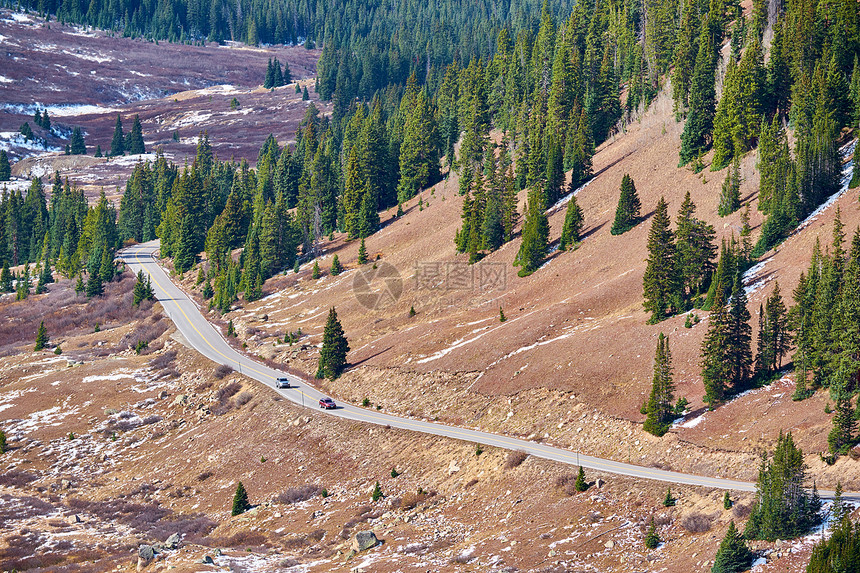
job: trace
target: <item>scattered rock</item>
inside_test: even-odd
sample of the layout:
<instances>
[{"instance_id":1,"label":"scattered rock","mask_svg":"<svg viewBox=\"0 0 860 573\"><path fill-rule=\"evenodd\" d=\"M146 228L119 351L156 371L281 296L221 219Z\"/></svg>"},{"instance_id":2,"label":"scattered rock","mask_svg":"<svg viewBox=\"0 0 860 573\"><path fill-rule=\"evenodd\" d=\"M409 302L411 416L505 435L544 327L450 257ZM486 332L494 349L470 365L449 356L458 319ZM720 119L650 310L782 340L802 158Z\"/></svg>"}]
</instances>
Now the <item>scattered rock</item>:
<instances>
[{"instance_id":1,"label":"scattered rock","mask_svg":"<svg viewBox=\"0 0 860 573\"><path fill-rule=\"evenodd\" d=\"M82 517L78 514L73 514L75 515L69 516L66 521L70 524L74 524L83 522L83 521Z\"/></svg>"},{"instance_id":2,"label":"scattered rock","mask_svg":"<svg viewBox=\"0 0 860 573\"><path fill-rule=\"evenodd\" d=\"M214 561L212 557L208 555L206 555L201 559L200 563L207 564L214 564Z\"/></svg>"},{"instance_id":3,"label":"scattered rock","mask_svg":"<svg viewBox=\"0 0 860 573\"><path fill-rule=\"evenodd\" d=\"M351 545L352 550L357 553L371 548L377 545L379 541L375 534L371 531L361 531L356 533L352 540Z\"/></svg>"},{"instance_id":4,"label":"scattered rock","mask_svg":"<svg viewBox=\"0 0 860 573\"><path fill-rule=\"evenodd\" d=\"M173 550L178 548L180 541L180 537L179 533L174 533L167 538L164 544L165 548Z\"/></svg>"},{"instance_id":5,"label":"scattered rock","mask_svg":"<svg viewBox=\"0 0 860 573\"><path fill-rule=\"evenodd\" d=\"M188 396L185 394L179 394L174 400L172 404L172 405L176 406L177 405L182 405L186 404L188 400Z\"/></svg>"},{"instance_id":6,"label":"scattered rock","mask_svg":"<svg viewBox=\"0 0 860 573\"><path fill-rule=\"evenodd\" d=\"M605 481L601 479L598 478L595 483L596 488L599 489L603 487L604 484L605 486Z\"/></svg>"},{"instance_id":7,"label":"scattered rock","mask_svg":"<svg viewBox=\"0 0 860 573\"><path fill-rule=\"evenodd\" d=\"M447 469L447 470L448 475L451 475L460 471L460 466L458 466L455 460L451 460Z\"/></svg>"},{"instance_id":8,"label":"scattered rock","mask_svg":"<svg viewBox=\"0 0 860 573\"><path fill-rule=\"evenodd\" d=\"M71 485L70 481L67 479L62 479L60 483L61 490L62 489L70 489Z\"/></svg>"},{"instance_id":9,"label":"scattered rock","mask_svg":"<svg viewBox=\"0 0 860 573\"><path fill-rule=\"evenodd\" d=\"M605 548L609 550L612 550L615 546L615 542L612 540L608 540L604 545Z\"/></svg>"},{"instance_id":10,"label":"scattered rock","mask_svg":"<svg viewBox=\"0 0 860 573\"><path fill-rule=\"evenodd\" d=\"M154 548L150 545L140 545L138 552L137 571L140 571L147 567L154 558L156 553Z\"/></svg>"}]
</instances>

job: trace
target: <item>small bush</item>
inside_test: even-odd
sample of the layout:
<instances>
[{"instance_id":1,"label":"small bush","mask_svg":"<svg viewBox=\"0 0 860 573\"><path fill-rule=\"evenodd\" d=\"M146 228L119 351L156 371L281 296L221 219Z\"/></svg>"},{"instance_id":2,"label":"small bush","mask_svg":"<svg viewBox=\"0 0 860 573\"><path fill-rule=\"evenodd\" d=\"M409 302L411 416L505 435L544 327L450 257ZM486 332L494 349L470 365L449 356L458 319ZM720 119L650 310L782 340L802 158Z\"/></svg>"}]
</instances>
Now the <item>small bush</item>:
<instances>
[{"instance_id":1,"label":"small bush","mask_svg":"<svg viewBox=\"0 0 860 573\"><path fill-rule=\"evenodd\" d=\"M407 493L401 497L400 509L407 511L413 509L424 502L431 497L430 493L421 490L416 493Z\"/></svg>"},{"instance_id":2,"label":"small bush","mask_svg":"<svg viewBox=\"0 0 860 573\"><path fill-rule=\"evenodd\" d=\"M702 533L710 531L712 523L711 517L702 513L693 513L686 516L682 519L681 524L686 530L692 533Z\"/></svg>"},{"instance_id":3,"label":"small bush","mask_svg":"<svg viewBox=\"0 0 860 573\"><path fill-rule=\"evenodd\" d=\"M235 399L237 406L242 406L250 402L253 398L253 393L245 391L238 395Z\"/></svg>"},{"instance_id":4,"label":"small bush","mask_svg":"<svg viewBox=\"0 0 860 573\"><path fill-rule=\"evenodd\" d=\"M528 456L526 452L519 450L514 450L509 453L506 459L504 466L505 469L513 469L521 465L525 461Z\"/></svg>"},{"instance_id":5,"label":"small bush","mask_svg":"<svg viewBox=\"0 0 860 573\"><path fill-rule=\"evenodd\" d=\"M284 504L292 504L302 502L310 499L323 492L327 493L320 485L306 484L298 487L289 488L277 496L275 497L275 501Z\"/></svg>"},{"instance_id":6,"label":"small bush","mask_svg":"<svg viewBox=\"0 0 860 573\"><path fill-rule=\"evenodd\" d=\"M577 477L577 475L573 474L565 474L556 478L556 487L560 488L566 495L571 496L577 493L575 485Z\"/></svg>"},{"instance_id":7,"label":"small bush","mask_svg":"<svg viewBox=\"0 0 860 573\"><path fill-rule=\"evenodd\" d=\"M315 543L319 543L324 537L326 532L322 529L316 529L308 534L307 537L309 540Z\"/></svg>"},{"instance_id":8,"label":"small bush","mask_svg":"<svg viewBox=\"0 0 860 573\"><path fill-rule=\"evenodd\" d=\"M177 352L174 350L169 350L155 357L149 362L149 366L154 369L159 370L165 369L172 365L177 356Z\"/></svg>"},{"instance_id":9,"label":"small bush","mask_svg":"<svg viewBox=\"0 0 860 573\"><path fill-rule=\"evenodd\" d=\"M206 470L198 475L196 479L201 482L206 480L214 475L214 472L210 471L211 470Z\"/></svg>"},{"instance_id":10,"label":"small bush","mask_svg":"<svg viewBox=\"0 0 860 573\"><path fill-rule=\"evenodd\" d=\"M220 364L214 369L214 377L220 380L224 378L234 372L234 369L228 365Z\"/></svg>"},{"instance_id":11,"label":"small bush","mask_svg":"<svg viewBox=\"0 0 860 573\"><path fill-rule=\"evenodd\" d=\"M747 504L735 503L732 509L732 513L735 518L740 520L748 518L752 511L752 506Z\"/></svg>"},{"instance_id":12,"label":"small bush","mask_svg":"<svg viewBox=\"0 0 860 573\"><path fill-rule=\"evenodd\" d=\"M216 392L215 397L219 402L224 403L241 390L242 387L240 383L233 381L222 387Z\"/></svg>"}]
</instances>

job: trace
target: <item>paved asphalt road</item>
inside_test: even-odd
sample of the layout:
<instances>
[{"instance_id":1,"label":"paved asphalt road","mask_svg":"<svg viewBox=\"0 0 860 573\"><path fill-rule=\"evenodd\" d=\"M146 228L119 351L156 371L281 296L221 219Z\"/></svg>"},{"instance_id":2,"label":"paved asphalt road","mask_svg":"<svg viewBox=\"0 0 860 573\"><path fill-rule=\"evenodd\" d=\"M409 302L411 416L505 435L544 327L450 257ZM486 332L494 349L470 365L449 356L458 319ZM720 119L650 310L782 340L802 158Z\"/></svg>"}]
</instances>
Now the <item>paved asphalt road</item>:
<instances>
[{"instance_id":1,"label":"paved asphalt road","mask_svg":"<svg viewBox=\"0 0 860 573\"><path fill-rule=\"evenodd\" d=\"M300 379L258 363L231 347L222 336L205 318L195 303L186 296L171 280L155 259L159 242L153 241L124 249L117 255L136 273L143 269L150 277L156 296L168 315L191 346L214 362L227 365L271 388L285 398L305 407L319 409L318 400L326 396ZM681 485L689 485L748 492L755 491L755 483L667 471L604 459L533 442L480 431L389 415L345 403L338 403L337 409L324 412L346 419L393 427L513 450L520 450L537 457L605 472ZM290 377L291 389L274 389L274 382L277 377ZM844 494L846 499L860 501L860 494ZM821 491L822 497L829 497L833 492Z\"/></svg>"}]
</instances>

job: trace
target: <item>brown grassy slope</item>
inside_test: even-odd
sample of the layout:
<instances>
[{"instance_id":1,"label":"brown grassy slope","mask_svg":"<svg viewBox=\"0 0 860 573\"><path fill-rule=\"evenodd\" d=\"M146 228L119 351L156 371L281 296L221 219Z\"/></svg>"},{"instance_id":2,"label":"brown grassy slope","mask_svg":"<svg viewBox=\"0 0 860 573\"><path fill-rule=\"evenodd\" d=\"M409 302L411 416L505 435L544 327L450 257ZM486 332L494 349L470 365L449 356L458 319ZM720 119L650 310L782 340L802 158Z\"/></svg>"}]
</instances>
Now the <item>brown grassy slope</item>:
<instances>
[{"instance_id":1,"label":"brown grassy slope","mask_svg":"<svg viewBox=\"0 0 860 573\"><path fill-rule=\"evenodd\" d=\"M520 244L517 239L486 258L483 263L501 264L507 276L504 290L431 290L418 288L413 278L416 263L466 261L454 252L453 237L460 221L461 200L456 191L456 176L421 195L430 205L419 211L416 200L409 203L406 216L392 221L393 212L383 214L383 229L367 240L368 252L395 266L403 278L403 294L396 303L377 311L364 308L351 293L357 271L312 282L307 267L297 278L278 279L274 297L246 306L251 313L267 314L272 327L261 326L274 335L301 327L304 333L319 335L327 307L336 306L351 343L350 362L355 366L348 385L373 380L363 386L410 394L412 385L442 379L455 395L513 396L540 388L574 394L576 400L611 416L640 421L639 408L649 389L656 335L661 331L669 336L675 364L676 395L688 397L694 410L700 408L703 391L699 374L699 348L708 324L706 319L692 329L683 328L684 316L647 326L641 288L650 219L618 238L609 234L622 175L629 172L634 179L647 216L662 195L667 199L673 219L687 189L698 207L697 215L715 225L718 241L740 231L740 212L721 219L715 213L724 172L696 174L676 166L681 125L671 120L671 102L663 95L644 116L624 133L601 147L595 157L595 179L577 195L585 214L585 240L575 252L552 254L547 265L528 278L517 278L511 263ZM781 429L811 428L800 441L808 452L824 450L829 419L819 407L782 400L779 413L756 427L756 438L741 443L711 416L695 428L681 429L678 436L704 446L752 451L771 442ZM754 326L758 306L770 292L777 277L787 300L807 262L816 235L828 241L834 208L830 209L764 259L768 262L755 280L772 280L750 295ZM752 201L754 236L758 234L761 216L755 208L757 177L754 153L742 160L744 202ZM749 409L754 397L746 397L724 410L738 430L753 423L759 412ZM354 270L358 244L337 237L320 265L325 270L332 252ZM845 224L850 230L860 224L854 192L840 199ZM551 240L557 241L565 210L559 207L550 216ZM497 320L500 305L509 319L503 324ZM418 313L414 318L407 315L411 305ZM313 372L312 356L304 368ZM411 409L408 400L399 409Z\"/></svg>"},{"instance_id":2,"label":"brown grassy slope","mask_svg":"<svg viewBox=\"0 0 860 573\"><path fill-rule=\"evenodd\" d=\"M120 343L159 319L159 305L133 312L128 307L129 281L110 284L112 301L128 309L98 332L73 326L61 328L61 316L46 312L53 339L67 349L59 358L49 350L35 353L23 344L16 355L0 357L0 427L7 431L10 449L0 459L0 569L38 572L132 570L138 544L165 540L170 533L182 533L182 547L149 566L148 571L208 571L199 562L204 555L214 556L219 566L236 570L269 571L301 563L310 571L351 571L370 557L373 571L488 571L514 567L523 571L568 571L595 567L602 571L625 571L654 561L671 570L694 570L711 557L732 513L721 511L721 493L697 488L672 489L680 501L674 509L662 508L665 485L587 472L590 482L602 477L605 483L582 494L572 492L572 468L531 458L516 459L509 452L487 447L479 456L472 444L336 419L312 409L301 409L235 372L221 372L194 351L184 347L172 328L152 342L153 354L138 356ZM355 531L371 529L386 543L366 554L348 561L346 542ZM242 480L256 509L237 517L228 516L237 480ZM641 547L645 524L652 513L667 544L651 553ZM40 310L65 300L65 283L24 303ZM373 503L368 492L378 480L386 497ZM23 303L2 300L0 310L7 312ZM40 318L17 312L29 328ZM63 305L70 310L87 304L80 300ZM324 487L331 496L323 500L317 493ZM71 367L63 357L75 357Z\"/></svg>"}]
</instances>

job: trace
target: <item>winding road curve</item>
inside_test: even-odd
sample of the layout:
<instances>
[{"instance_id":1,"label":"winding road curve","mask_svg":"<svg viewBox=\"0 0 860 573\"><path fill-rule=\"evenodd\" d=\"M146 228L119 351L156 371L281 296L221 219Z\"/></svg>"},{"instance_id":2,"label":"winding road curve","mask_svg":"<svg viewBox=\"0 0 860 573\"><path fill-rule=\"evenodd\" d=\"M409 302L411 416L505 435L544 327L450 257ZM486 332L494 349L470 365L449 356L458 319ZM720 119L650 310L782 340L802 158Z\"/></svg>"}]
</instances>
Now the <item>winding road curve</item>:
<instances>
[{"instance_id":1,"label":"winding road curve","mask_svg":"<svg viewBox=\"0 0 860 573\"><path fill-rule=\"evenodd\" d=\"M326 396L302 380L254 361L231 347L217 330L208 322L194 302L172 282L165 271L156 262L155 255L158 250L158 241L128 247L118 253L118 258L136 273L142 270L150 276L156 296L168 315L191 346L203 355L217 363L227 365L267 386L288 400L308 408L317 408L319 399ZM537 457L600 471L649 480L657 480L674 484L696 486L747 492L755 491L755 483L667 471L604 459L533 442L480 431L389 415L341 402L336 410L324 410L328 414L345 419L393 427L513 450L520 450ZM288 377L292 386L288 389L273 388L276 377ZM860 501L860 492L842 496L853 501ZM832 492L821 491L822 498L832 496Z\"/></svg>"}]
</instances>

